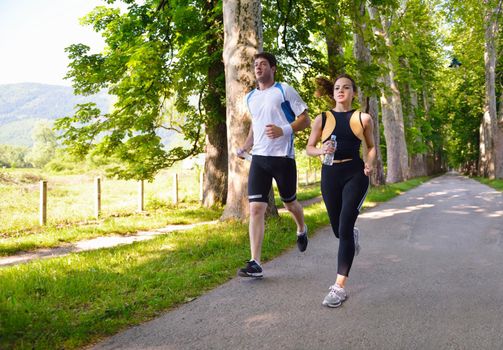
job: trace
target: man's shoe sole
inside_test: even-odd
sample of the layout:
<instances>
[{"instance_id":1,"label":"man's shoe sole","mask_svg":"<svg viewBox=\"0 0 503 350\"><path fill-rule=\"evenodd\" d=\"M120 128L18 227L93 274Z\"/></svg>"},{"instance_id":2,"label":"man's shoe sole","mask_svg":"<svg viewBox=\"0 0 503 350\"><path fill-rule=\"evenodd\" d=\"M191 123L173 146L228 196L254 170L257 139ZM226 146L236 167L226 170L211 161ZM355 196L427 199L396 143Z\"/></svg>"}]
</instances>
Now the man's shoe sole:
<instances>
[{"instance_id":1,"label":"man's shoe sole","mask_svg":"<svg viewBox=\"0 0 503 350\"><path fill-rule=\"evenodd\" d=\"M238 271L238 276L242 277L255 278L263 278L263 273L249 273L241 271Z\"/></svg>"},{"instance_id":2,"label":"man's shoe sole","mask_svg":"<svg viewBox=\"0 0 503 350\"><path fill-rule=\"evenodd\" d=\"M342 304L342 302L336 303L338 304L332 304L324 301L323 300L322 305L332 308L336 308L341 306Z\"/></svg>"}]
</instances>

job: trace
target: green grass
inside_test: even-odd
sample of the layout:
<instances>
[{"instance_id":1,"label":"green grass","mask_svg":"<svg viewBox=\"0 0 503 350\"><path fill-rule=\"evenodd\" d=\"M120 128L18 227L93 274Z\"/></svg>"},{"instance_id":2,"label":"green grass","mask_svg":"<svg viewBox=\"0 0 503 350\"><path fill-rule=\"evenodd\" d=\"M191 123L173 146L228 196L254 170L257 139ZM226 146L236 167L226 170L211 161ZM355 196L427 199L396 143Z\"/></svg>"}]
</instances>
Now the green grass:
<instances>
[{"instance_id":1,"label":"green grass","mask_svg":"<svg viewBox=\"0 0 503 350\"><path fill-rule=\"evenodd\" d=\"M98 221L93 216L94 175L50 175L34 168L29 171L5 169L0 172L0 252L0 256L9 255L19 251L53 247L70 242L113 234L127 235L142 230L153 229L172 224L184 224L214 220L220 217L222 208L207 209L200 207L198 200L198 186L193 185L199 179L196 171L178 169L179 177L179 201L177 205L172 204L173 180L174 172L163 172L151 183L145 182L145 212L137 213L137 200L138 182L132 181L102 179L102 215ZM38 220L39 182L42 178L48 180L48 225L39 226Z\"/></svg>"},{"instance_id":2,"label":"green grass","mask_svg":"<svg viewBox=\"0 0 503 350\"><path fill-rule=\"evenodd\" d=\"M503 191L503 179L491 179L480 177L474 177L474 179L495 189L499 191Z\"/></svg>"},{"instance_id":3,"label":"green grass","mask_svg":"<svg viewBox=\"0 0 503 350\"><path fill-rule=\"evenodd\" d=\"M249 255L247 224L239 222L225 222L181 232L177 232L158 237L152 240L119 247L75 254L48 260L41 260L0 269L0 349L72 349L84 346L127 327L149 320L164 311L191 300L235 276L236 270ZM264 261L268 261L295 245L294 224L287 213L267 221L262 256ZM424 182L428 178L421 178L402 183L372 189L368 197L371 205L399 194ZM317 229L328 224L328 219L322 202L305 208L305 219L313 235Z\"/></svg>"},{"instance_id":4,"label":"green grass","mask_svg":"<svg viewBox=\"0 0 503 350\"><path fill-rule=\"evenodd\" d=\"M128 209L104 214L100 220L73 216L63 206L60 220L52 220L47 226L40 226L36 224L30 224L23 229L8 227L0 231L0 256L12 255L17 252L33 250L39 248L49 248L81 240L110 235L129 235L141 230L150 230L176 224L187 224L217 220L221 215L223 209L218 207L208 209L202 207L194 198L198 195L194 192L191 197L184 197L184 201L175 205L159 199L159 193L156 197L149 193L146 202L146 213L137 213L132 206ZM298 195L300 200L309 199L320 195L319 184L299 187ZM115 193L111 192L109 197L116 197L117 202L121 200L120 195L127 196L123 186L128 184L124 181L113 181ZM65 199L65 195L69 194L60 190L61 198L55 197L59 201L65 201L71 208L71 200ZM63 180L67 184L71 184L79 178L71 176ZM19 205L26 205L21 203L16 205L19 209ZM134 197L135 193L128 193ZM14 203L14 199L9 200Z\"/></svg>"},{"instance_id":5,"label":"green grass","mask_svg":"<svg viewBox=\"0 0 503 350\"><path fill-rule=\"evenodd\" d=\"M33 250L39 248L50 248L81 240L110 235L125 235L134 234L138 231L155 229L174 224L187 224L217 220L222 214L222 208L202 208L196 203L183 203L176 206L168 206L155 210L151 210L145 213L126 213L115 216L110 216L101 220L89 220L78 223L72 222L49 225L18 233L10 233L0 238L0 256L8 256L20 251Z\"/></svg>"},{"instance_id":6,"label":"green grass","mask_svg":"<svg viewBox=\"0 0 503 350\"><path fill-rule=\"evenodd\" d=\"M39 180L48 180L47 210L48 226L55 226L92 220L94 216L95 191L94 186L94 175L53 175L34 169L28 171L19 169L14 170L6 169L0 171L0 230L3 237L40 231L39 219ZM179 202L198 202L199 178L196 170L173 169L172 171L161 172L152 183L144 182L146 208L165 206L173 202L174 175L176 171L179 175ZM103 178L101 186L102 190L102 218L126 215L137 212L138 192L138 183L134 181L115 180Z\"/></svg>"},{"instance_id":7,"label":"green grass","mask_svg":"<svg viewBox=\"0 0 503 350\"><path fill-rule=\"evenodd\" d=\"M321 195L320 184L318 181L317 183L313 183L308 185L299 185L299 189L297 192L297 200L302 201L310 199L317 197ZM283 203L277 194L278 194L277 188L275 185L275 205L278 207L283 207Z\"/></svg>"}]
</instances>

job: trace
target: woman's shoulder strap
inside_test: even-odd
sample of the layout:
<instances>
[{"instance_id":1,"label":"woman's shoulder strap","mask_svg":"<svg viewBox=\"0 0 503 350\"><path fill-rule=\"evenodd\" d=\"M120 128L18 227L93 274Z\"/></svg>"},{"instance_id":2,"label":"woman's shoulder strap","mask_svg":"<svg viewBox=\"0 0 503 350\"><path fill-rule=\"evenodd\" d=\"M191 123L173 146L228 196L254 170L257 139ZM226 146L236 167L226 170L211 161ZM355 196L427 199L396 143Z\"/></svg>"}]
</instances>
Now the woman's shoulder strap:
<instances>
[{"instance_id":1,"label":"woman's shoulder strap","mask_svg":"<svg viewBox=\"0 0 503 350\"><path fill-rule=\"evenodd\" d=\"M364 130L363 123L361 117L361 111L357 110L355 110L351 116L350 121L350 127L355 136L359 139L362 140L364 139Z\"/></svg>"},{"instance_id":2,"label":"woman's shoulder strap","mask_svg":"<svg viewBox=\"0 0 503 350\"><path fill-rule=\"evenodd\" d=\"M331 135L335 129L336 125L336 119L332 111L322 112L322 135L321 139L323 143L324 142L329 139Z\"/></svg>"}]
</instances>

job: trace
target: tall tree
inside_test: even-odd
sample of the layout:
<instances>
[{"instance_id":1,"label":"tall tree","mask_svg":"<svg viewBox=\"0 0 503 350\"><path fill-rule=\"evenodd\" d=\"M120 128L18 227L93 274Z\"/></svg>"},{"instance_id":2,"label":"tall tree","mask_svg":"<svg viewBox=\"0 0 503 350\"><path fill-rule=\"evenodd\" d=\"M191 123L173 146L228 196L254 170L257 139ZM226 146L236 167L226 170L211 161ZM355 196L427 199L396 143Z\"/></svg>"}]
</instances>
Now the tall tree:
<instances>
[{"instance_id":1,"label":"tall tree","mask_svg":"<svg viewBox=\"0 0 503 350\"><path fill-rule=\"evenodd\" d=\"M227 149L225 141L223 106L224 81L222 59L222 24L221 7L218 1L208 1L204 0L171 2L166 0L147 0L139 4L129 0L127 11L99 6L84 18L83 23L94 27L105 38L106 48L103 53L91 54L88 47L82 44L71 45L67 50L71 61L68 77L72 79L75 92L79 94L91 94L105 88L116 97L114 108L109 114L104 115L92 104L79 105L74 116L60 119L57 123L70 150L81 155L91 152L120 159L121 164L111 168L112 174L121 178L152 179L159 170L171 166L176 162L201 152L206 141L206 156L205 205L225 202ZM161 135L172 137L178 133L186 141L184 145L171 146L163 144ZM109 5L116 0L108 0Z\"/></svg>"},{"instance_id":2,"label":"tall tree","mask_svg":"<svg viewBox=\"0 0 503 350\"><path fill-rule=\"evenodd\" d=\"M392 63L393 45L389 32L390 20L384 15L379 13L376 7L368 6L369 12L371 18L374 22L374 30L382 40L382 44L386 51L378 57L381 66L387 70L382 74L381 102L384 131L386 142L387 158L387 170L386 181L392 183L402 181L409 177L408 153L406 145L401 98L400 91L395 80L395 71Z\"/></svg>"},{"instance_id":3,"label":"tall tree","mask_svg":"<svg viewBox=\"0 0 503 350\"><path fill-rule=\"evenodd\" d=\"M408 0L403 2L403 6L395 21L390 29L393 33L396 56L396 80L402 95L406 140L411 166L411 176L423 176L442 168L443 164L428 162L427 159L435 159L439 162L443 157L435 157L432 155L442 148L441 138L431 132L431 126L436 122L435 118L436 114L431 112L433 91L433 87L438 84L437 72L441 70L440 56L441 48L439 34L439 19L434 10L435 1L425 0ZM433 163L433 167L427 166Z\"/></svg>"},{"instance_id":4,"label":"tall tree","mask_svg":"<svg viewBox=\"0 0 503 350\"><path fill-rule=\"evenodd\" d=\"M260 0L245 0L239 1L223 0L224 45L223 55L225 67L227 119L227 137L229 157L228 166L228 191L227 200L222 219L234 218L243 219L248 215L247 184L248 164L237 157L236 150L244 143L250 127L250 122L243 96L254 86L255 80L252 69L253 55L262 50L262 29Z\"/></svg>"},{"instance_id":5,"label":"tall tree","mask_svg":"<svg viewBox=\"0 0 503 350\"><path fill-rule=\"evenodd\" d=\"M223 20L221 6L221 2L217 0L204 1L204 13L207 45L206 50L209 62L207 68L207 92L202 100L204 107L207 112L206 127L205 160L203 184L203 203L207 208L217 204L225 204L227 199L227 171L228 163L225 97L225 73L222 54L223 48Z\"/></svg>"},{"instance_id":6,"label":"tall tree","mask_svg":"<svg viewBox=\"0 0 503 350\"><path fill-rule=\"evenodd\" d=\"M470 0L461 2L453 0L445 0L442 6L442 12L445 22L449 24L449 29L445 37L445 45L452 47L447 53L450 60L444 64L450 68L440 70L439 85L436 89L436 99L437 111L447 120L442 127L446 136L446 147L450 166L473 175L477 174L480 155L479 143L484 144L480 139L481 134L479 130L483 116L484 92L484 30L482 1Z\"/></svg>"},{"instance_id":7,"label":"tall tree","mask_svg":"<svg viewBox=\"0 0 503 350\"><path fill-rule=\"evenodd\" d=\"M370 114L373 120L374 144L377 145L376 150L376 154L375 169L371 176L371 183L375 185L381 185L385 184L385 176L380 146L380 127L378 101L377 96L372 92L376 90L375 77L376 68L373 64L368 41L371 40L371 31L368 24L369 18L366 12L365 1L356 0L355 3L355 10L353 15L354 41L354 54L357 66L356 73L356 78L359 83L359 87L358 96L361 108L366 113Z\"/></svg>"},{"instance_id":8,"label":"tall tree","mask_svg":"<svg viewBox=\"0 0 503 350\"><path fill-rule=\"evenodd\" d=\"M497 154L496 150L500 133L498 129L498 121L496 101L496 72L497 50L496 46L498 30L498 17L501 11L501 1L487 0L483 0L485 13L484 15L485 31L484 59L485 65L485 90L484 113L480 130L481 134L481 138L480 159L479 166L481 174L490 178L503 177L503 173L499 173L503 167L503 157Z\"/></svg>"}]
</instances>

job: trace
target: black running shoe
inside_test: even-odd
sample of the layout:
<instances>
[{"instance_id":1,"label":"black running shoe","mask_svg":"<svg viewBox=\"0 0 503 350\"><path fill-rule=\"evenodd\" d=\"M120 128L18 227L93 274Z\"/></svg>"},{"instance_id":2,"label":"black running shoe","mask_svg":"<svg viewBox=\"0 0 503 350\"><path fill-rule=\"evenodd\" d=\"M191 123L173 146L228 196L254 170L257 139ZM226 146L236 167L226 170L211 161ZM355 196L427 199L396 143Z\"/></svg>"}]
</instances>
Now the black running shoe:
<instances>
[{"instance_id":1,"label":"black running shoe","mask_svg":"<svg viewBox=\"0 0 503 350\"><path fill-rule=\"evenodd\" d=\"M239 276L244 277L262 278L263 276L263 271L261 266L254 260L250 260L249 262L248 260L246 267L239 269L238 274Z\"/></svg>"},{"instance_id":2,"label":"black running shoe","mask_svg":"<svg viewBox=\"0 0 503 350\"><path fill-rule=\"evenodd\" d=\"M300 233L298 231L297 236L297 245L300 252L304 252L306 250L308 243L308 232L307 225L305 225L305 229L304 232Z\"/></svg>"}]
</instances>

